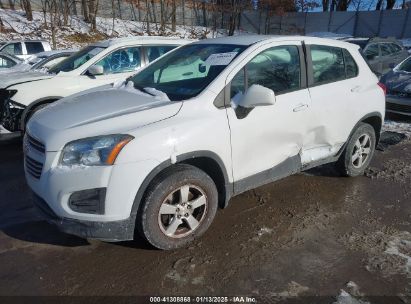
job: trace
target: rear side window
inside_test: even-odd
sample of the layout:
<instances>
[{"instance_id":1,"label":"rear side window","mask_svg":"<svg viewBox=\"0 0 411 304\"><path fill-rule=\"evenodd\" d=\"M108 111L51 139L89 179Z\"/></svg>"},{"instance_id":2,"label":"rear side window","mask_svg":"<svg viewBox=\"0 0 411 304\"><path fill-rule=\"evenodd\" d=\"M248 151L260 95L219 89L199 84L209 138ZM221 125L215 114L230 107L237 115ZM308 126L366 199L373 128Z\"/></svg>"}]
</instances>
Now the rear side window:
<instances>
[{"instance_id":1,"label":"rear side window","mask_svg":"<svg viewBox=\"0 0 411 304\"><path fill-rule=\"evenodd\" d=\"M313 82L315 85L338 81L346 78L345 69L343 52L341 48L331 47L327 46L311 45L311 55L313 71Z\"/></svg>"},{"instance_id":2,"label":"rear side window","mask_svg":"<svg viewBox=\"0 0 411 304\"><path fill-rule=\"evenodd\" d=\"M25 42L26 50L27 50L27 54L34 54L39 53L44 51L44 50L43 46L41 42Z\"/></svg>"},{"instance_id":3,"label":"rear side window","mask_svg":"<svg viewBox=\"0 0 411 304\"><path fill-rule=\"evenodd\" d=\"M346 74L346 78L353 78L357 76L358 76L358 67L355 61L351 55L347 50L343 49L344 58L345 64Z\"/></svg>"},{"instance_id":4,"label":"rear side window","mask_svg":"<svg viewBox=\"0 0 411 304\"><path fill-rule=\"evenodd\" d=\"M1 50L10 54L15 55L22 55L22 47L21 43L12 43L7 45Z\"/></svg>"},{"instance_id":5,"label":"rear side window","mask_svg":"<svg viewBox=\"0 0 411 304\"><path fill-rule=\"evenodd\" d=\"M148 61L151 62L162 56L177 47L175 46L151 46L146 48L147 52Z\"/></svg>"}]
</instances>

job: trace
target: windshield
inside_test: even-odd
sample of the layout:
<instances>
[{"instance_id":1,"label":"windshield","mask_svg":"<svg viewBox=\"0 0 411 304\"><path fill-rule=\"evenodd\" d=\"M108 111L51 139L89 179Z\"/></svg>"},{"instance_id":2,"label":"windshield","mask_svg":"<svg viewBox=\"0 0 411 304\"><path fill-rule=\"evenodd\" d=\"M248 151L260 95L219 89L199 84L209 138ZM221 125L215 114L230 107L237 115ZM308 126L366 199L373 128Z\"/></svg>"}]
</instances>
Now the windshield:
<instances>
[{"instance_id":1,"label":"windshield","mask_svg":"<svg viewBox=\"0 0 411 304\"><path fill-rule=\"evenodd\" d=\"M102 47L92 46L88 46L77 52L69 57L52 67L49 71L51 73L56 74L60 72L69 72L73 70L78 68L90 60L95 56L106 49Z\"/></svg>"},{"instance_id":2,"label":"windshield","mask_svg":"<svg viewBox=\"0 0 411 304\"><path fill-rule=\"evenodd\" d=\"M398 68L399 71L403 71L411 73L411 57L410 57L402 63Z\"/></svg>"},{"instance_id":3,"label":"windshield","mask_svg":"<svg viewBox=\"0 0 411 304\"><path fill-rule=\"evenodd\" d=\"M188 99L198 95L247 47L245 46L218 44L195 44L181 47L175 51L163 57L130 79L134 84L135 88L142 90L145 88L153 88L166 94L171 101L178 101Z\"/></svg>"}]
</instances>

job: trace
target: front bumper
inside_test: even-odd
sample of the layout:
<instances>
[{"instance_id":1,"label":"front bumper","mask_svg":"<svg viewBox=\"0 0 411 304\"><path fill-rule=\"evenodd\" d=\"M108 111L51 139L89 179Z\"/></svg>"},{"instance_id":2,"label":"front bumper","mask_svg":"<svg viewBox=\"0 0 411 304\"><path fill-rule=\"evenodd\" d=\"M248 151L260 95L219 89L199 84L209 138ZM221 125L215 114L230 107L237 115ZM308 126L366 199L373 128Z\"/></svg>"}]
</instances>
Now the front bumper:
<instances>
[{"instance_id":1,"label":"front bumper","mask_svg":"<svg viewBox=\"0 0 411 304\"><path fill-rule=\"evenodd\" d=\"M403 97L394 95L387 95L386 100L386 111L392 113L404 115L411 116L411 97L405 96L407 97Z\"/></svg>"},{"instance_id":2,"label":"front bumper","mask_svg":"<svg viewBox=\"0 0 411 304\"><path fill-rule=\"evenodd\" d=\"M134 239L135 220L131 217L125 220L105 222L78 220L67 218L62 218L56 215L46 202L34 193L33 194L33 201L41 215L46 221L55 226L60 230L66 233L84 238L90 238L113 242L130 240Z\"/></svg>"}]
</instances>

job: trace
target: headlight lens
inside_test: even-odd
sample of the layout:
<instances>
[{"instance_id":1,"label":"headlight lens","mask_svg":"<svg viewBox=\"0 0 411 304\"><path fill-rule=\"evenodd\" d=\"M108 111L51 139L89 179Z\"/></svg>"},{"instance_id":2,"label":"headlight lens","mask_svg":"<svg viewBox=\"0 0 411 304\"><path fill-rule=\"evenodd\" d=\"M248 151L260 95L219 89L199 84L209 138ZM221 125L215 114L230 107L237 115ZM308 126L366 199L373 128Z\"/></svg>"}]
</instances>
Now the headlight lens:
<instances>
[{"instance_id":1,"label":"headlight lens","mask_svg":"<svg viewBox=\"0 0 411 304\"><path fill-rule=\"evenodd\" d=\"M127 135L109 135L107 136L102 136L83 139L71 142L64 147L60 161L60 165L65 166L85 165L86 166L96 166L113 165L118 155L124 146L131 141L134 137Z\"/></svg>"}]
</instances>

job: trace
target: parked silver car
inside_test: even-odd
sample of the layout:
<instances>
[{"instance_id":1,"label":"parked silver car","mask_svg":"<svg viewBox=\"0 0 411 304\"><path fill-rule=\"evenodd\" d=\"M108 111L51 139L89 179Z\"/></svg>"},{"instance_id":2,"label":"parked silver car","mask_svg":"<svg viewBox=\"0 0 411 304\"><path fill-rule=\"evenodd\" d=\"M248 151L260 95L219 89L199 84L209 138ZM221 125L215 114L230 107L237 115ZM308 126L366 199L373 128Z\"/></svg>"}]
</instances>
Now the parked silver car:
<instances>
[{"instance_id":1,"label":"parked silver car","mask_svg":"<svg viewBox=\"0 0 411 304\"><path fill-rule=\"evenodd\" d=\"M401 42L393 38L375 38L367 39L351 38L345 40L345 41L359 45L361 47L363 54L368 62L372 70L378 75L382 75L388 72L398 64L408 57L409 55L408 51L404 47Z\"/></svg>"}]
</instances>

